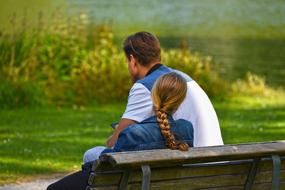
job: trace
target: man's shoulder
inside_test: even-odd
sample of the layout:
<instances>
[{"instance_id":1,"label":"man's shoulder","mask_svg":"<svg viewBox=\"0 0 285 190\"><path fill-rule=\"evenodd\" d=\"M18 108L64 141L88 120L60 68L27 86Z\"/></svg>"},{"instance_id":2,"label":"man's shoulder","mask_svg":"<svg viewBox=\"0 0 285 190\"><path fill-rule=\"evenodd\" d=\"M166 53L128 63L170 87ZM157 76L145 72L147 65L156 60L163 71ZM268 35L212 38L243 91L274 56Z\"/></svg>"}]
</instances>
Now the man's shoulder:
<instances>
[{"instance_id":1,"label":"man's shoulder","mask_svg":"<svg viewBox=\"0 0 285 190\"><path fill-rule=\"evenodd\" d=\"M188 82L192 81L193 80L190 76L183 72L166 66L164 65L161 66L161 67L150 74L144 77L144 78L137 81L136 82L137 84L141 84L146 87L150 92L154 84L157 79L158 78L163 75L171 72L175 72L180 75Z\"/></svg>"},{"instance_id":2,"label":"man's shoulder","mask_svg":"<svg viewBox=\"0 0 285 190\"><path fill-rule=\"evenodd\" d=\"M130 94L140 94L144 93L142 94L146 93L149 94L150 92L146 87L146 86L141 83L136 83L138 82L134 83L130 90Z\"/></svg>"},{"instance_id":3,"label":"man's shoulder","mask_svg":"<svg viewBox=\"0 0 285 190\"><path fill-rule=\"evenodd\" d=\"M160 67L148 75L141 79L137 81L136 82L136 83L144 85L150 92L154 84L157 79L158 78L162 75L168 73L172 71L172 69L166 66L162 65Z\"/></svg>"}]
</instances>

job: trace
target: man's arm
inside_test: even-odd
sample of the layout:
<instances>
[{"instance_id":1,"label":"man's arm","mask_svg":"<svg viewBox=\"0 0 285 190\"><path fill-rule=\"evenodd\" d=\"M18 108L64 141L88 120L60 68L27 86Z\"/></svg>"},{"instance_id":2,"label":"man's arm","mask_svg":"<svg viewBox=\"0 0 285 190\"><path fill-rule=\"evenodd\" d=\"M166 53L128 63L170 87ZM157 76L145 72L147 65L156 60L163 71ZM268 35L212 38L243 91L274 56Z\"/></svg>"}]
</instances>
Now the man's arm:
<instances>
[{"instance_id":1,"label":"man's arm","mask_svg":"<svg viewBox=\"0 0 285 190\"><path fill-rule=\"evenodd\" d=\"M136 121L128 119L122 118L119 123L116 127L114 132L112 136L107 140L106 145L108 147L112 147L115 145L115 141L116 142L121 131L128 126L132 124L136 123Z\"/></svg>"},{"instance_id":2,"label":"man's arm","mask_svg":"<svg viewBox=\"0 0 285 190\"><path fill-rule=\"evenodd\" d=\"M152 103L151 99L150 92L146 87L141 84L137 84L134 84L130 91L128 99L128 101L126 109L121 119L112 136L108 138L107 143L106 142L107 147L112 147L116 144L115 143L118 138L119 134L123 129L132 124L143 121L143 120L151 115L152 107Z\"/></svg>"}]
</instances>

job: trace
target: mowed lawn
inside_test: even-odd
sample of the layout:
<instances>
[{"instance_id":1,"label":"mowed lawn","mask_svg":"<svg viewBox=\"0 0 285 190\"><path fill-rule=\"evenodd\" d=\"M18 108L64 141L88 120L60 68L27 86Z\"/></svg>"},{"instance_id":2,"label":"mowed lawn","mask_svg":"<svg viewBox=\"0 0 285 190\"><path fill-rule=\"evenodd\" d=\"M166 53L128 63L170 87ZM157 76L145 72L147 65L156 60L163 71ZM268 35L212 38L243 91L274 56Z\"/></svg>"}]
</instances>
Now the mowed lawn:
<instances>
[{"instance_id":1,"label":"mowed lawn","mask_svg":"<svg viewBox=\"0 0 285 190\"><path fill-rule=\"evenodd\" d=\"M82 161L82 155L84 151L95 145L103 145L107 137L111 134L113 129L109 127L110 123L119 119L124 109L125 104L96 105L85 108L56 108L52 107L34 108L15 110L0 110L0 185L30 179L35 177L46 176L57 173L65 173L80 169ZM214 103L220 121L223 137L226 144L279 140L285 139L285 96L275 98L264 98L243 97L235 98L223 102L219 101Z\"/></svg>"}]
</instances>

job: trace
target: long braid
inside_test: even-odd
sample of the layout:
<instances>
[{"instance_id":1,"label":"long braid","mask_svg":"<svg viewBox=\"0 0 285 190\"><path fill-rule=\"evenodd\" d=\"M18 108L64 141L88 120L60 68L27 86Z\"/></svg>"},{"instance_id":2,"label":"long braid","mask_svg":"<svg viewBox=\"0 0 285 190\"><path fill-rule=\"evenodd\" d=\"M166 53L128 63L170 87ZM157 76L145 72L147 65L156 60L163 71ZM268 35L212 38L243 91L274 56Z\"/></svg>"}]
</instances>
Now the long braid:
<instances>
[{"instance_id":1,"label":"long braid","mask_svg":"<svg viewBox=\"0 0 285 190\"><path fill-rule=\"evenodd\" d=\"M159 127L160 125L161 132L166 141L166 146L171 149L174 150L174 149L178 149L182 151L188 151L189 147L187 143L181 142L176 142L175 136L173 134L170 129L170 127L167 116L167 113L163 111L159 110L158 112L157 110L157 120L159 123Z\"/></svg>"},{"instance_id":2,"label":"long braid","mask_svg":"<svg viewBox=\"0 0 285 190\"><path fill-rule=\"evenodd\" d=\"M157 113L157 120L159 123L159 127L160 125L161 132L163 136L166 140L166 144L168 148L173 149L177 149L177 148L174 135L172 134L170 130L170 126L168 121L167 114L164 112L159 110Z\"/></svg>"},{"instance_id":3,"label":"long braid","mask_svg":"<svg viewBox=\"0 0 285 190\"><path fill-rule=\"evenodd\" d=\"M171 149L178 149L182 151L187 151L189 148L188 144L184 142L176 141L174 134L170 130L171 127L168 120L168 116L172 115L178 108L184 99L186 95L187 89L187 85L185 80L179 75L175 73L168 73L159 78L156 82L152 90L152 96L154 111L161 130L161 133L165 139L167 147Z\"/></svg>"}]
</instances>

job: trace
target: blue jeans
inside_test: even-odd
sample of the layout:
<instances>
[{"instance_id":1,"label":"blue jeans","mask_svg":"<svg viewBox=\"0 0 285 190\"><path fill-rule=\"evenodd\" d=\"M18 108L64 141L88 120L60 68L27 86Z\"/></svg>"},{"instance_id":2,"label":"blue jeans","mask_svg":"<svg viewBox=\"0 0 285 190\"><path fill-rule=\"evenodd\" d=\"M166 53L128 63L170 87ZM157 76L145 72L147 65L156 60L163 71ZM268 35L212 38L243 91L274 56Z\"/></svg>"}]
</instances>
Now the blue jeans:
<instances>
[{"instance_id":1,"label":"blue jeans","mask_svg":"<svg viewBox=\"0 0 285 190\"><path fill-rule=\"evenodd\" d=\"M106 147L102 146L97 146L95 147L90 149L85 152L83 158L83 162L84 164L88 162L91 162L99 158L100 155L102 151L106 149Z\"/></svg>"}]
</instances>

